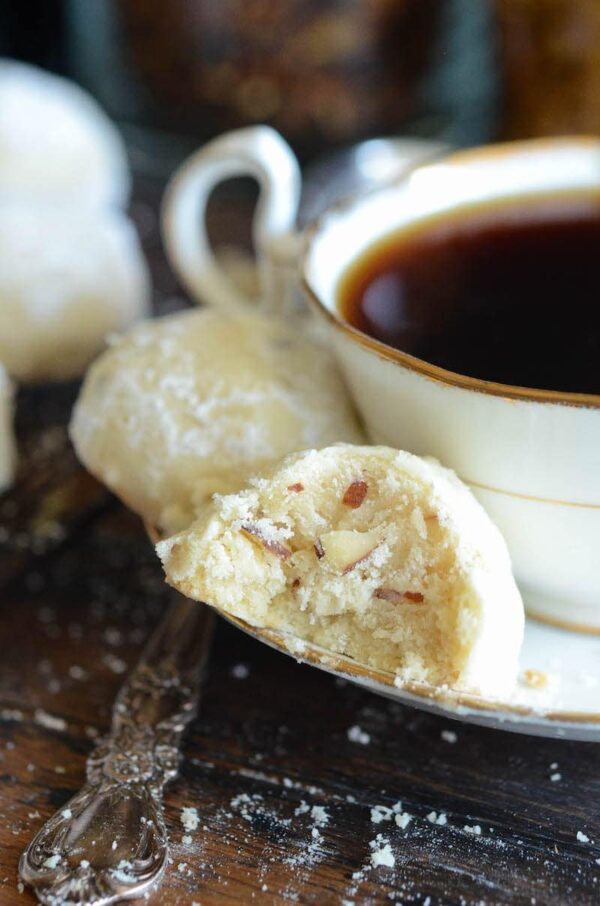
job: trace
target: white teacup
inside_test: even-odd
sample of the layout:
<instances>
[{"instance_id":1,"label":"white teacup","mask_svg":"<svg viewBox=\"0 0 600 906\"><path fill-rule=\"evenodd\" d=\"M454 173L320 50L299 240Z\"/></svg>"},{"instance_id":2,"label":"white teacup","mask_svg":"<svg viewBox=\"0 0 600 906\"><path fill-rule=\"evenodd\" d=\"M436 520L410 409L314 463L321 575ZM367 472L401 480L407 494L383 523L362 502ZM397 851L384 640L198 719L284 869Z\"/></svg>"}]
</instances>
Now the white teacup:
<instances>
[{"instance_id":1,"label":"white teacup","mask_svg":"<svg viewBox=\"0 0 600 906\"><path fill-rule=\"evenodd\" d=\"M498 384L452 373L385 345L348 326L337 310L337 287L348 266L374 242L399 228L459 207L539 194L600 191L600 141L585 138L555 139L498 145L452 154L434 163L416 167L392 184L332 208L301 236L293 232L300 188L299 168L289 148L277 134L263 126L224 135L201 150L182 167L169 186L164 207L165 240L173 263L193 295L203 301L232 310L243 310L250 304L218 267L205 235L203 213L209 193L219 181L234 175L254 175L262 186L255 221L254 239L266 298L271 309L293 304L294 287L301 285L325 329L373 441L433 456L454 470L470 486L506 538L526 606L532 615L575 628L600 632L600 395L567 393Z\"/></svg>"}]
</instances>

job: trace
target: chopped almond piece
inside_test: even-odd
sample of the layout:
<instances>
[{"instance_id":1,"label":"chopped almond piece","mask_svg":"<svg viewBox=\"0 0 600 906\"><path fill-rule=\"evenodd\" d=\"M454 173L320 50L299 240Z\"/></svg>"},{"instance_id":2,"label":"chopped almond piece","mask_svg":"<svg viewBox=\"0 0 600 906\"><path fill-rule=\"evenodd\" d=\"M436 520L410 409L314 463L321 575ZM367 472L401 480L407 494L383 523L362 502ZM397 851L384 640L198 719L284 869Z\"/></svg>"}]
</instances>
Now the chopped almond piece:
<instances>
[{"instance_id":1,"label":"chopped almond piece","mask_svg":"<svg viewBox=\"0 0 600 906\"><path fill-rule=\"evenodd\" d=\"M291 588L295 590L300 587L301 583L301 581L299 577L297 577L293 580Z\"/></svg>"},{"instance_id":2,"label":"chopped almond piece","mask_svg":"<svg viewBox=\"0 0 600 906\"><path fill-rule=\"evenodd\" d=\"M324 554L324 562L329 566L345 575L370 556L382 541L377 532L363 532L348 530L330 531L321 536L320 540Z\"/></svg>"},{"instance_id":3,"label":"chopped almond piece","mask_svg":"<svg viewBox=\"0 0 600 906\"><path fill-rule=\"evenodd\" d=\"M355 480L349 485L344 494L342 500L343 504L353 509L356 509L360 507L366 498L368 491L368 484L363 480Z\"/></svg>"},{"instance_id":4,"label":"chopped almond piece","mask_svg":"<svg viewBox=\"0 0 600 906\"><path fill-rule=\"evenodd\" d=\"M281 543L274 539L267 538L257 525L250 523L245 523L241 525L240 530L252 541L260 545L269 552L283 560L288 559L292 553L290 549Z\"/></svg>"},{"instance_id":5,"label":"chopped almond piece","mask_svg":"<svg viewBox=\"0 0 600 906\"><path fill-rule=\"evenodd\" d=\"M404 597L408 600L414 603L423 603L425 597L421 593L408 591L404 591Z\"/></svg>"},{"instance_id":6,"label":"chopped almond piece","mask_svg":"<svg viewBox=\"0 0 600 906\"><path fill-rule=\"evenodd\" d=\"M424 596L420 593L407 591L401 592L395 589L382 587L375 590L374 597L381 600L385 600L390 602L399 604L408 602L415 603L424 603Z\"/></svg>"},{"instance_id":7,"label":"chopped almond piece","mask_svg":"<svg viewBox=\"0 0 600 906\"><path fill-rule=\"evenodd\" d=\"M318 537L313 546L317 557L319 560L323 557L325 553L321 542Z\"/></svg>"},{"instance_id":8,"label":"chopped almond piece","mask_svg":"<svg viewBox=\"0 0 600 906\"><path fill-rule=\"evenodd\" d=\"M302 492L304 490L304 486L301 482L297 482L292 484L287 487L287 490L291 492L298 493Z\"/></svg>"}]
</instances>

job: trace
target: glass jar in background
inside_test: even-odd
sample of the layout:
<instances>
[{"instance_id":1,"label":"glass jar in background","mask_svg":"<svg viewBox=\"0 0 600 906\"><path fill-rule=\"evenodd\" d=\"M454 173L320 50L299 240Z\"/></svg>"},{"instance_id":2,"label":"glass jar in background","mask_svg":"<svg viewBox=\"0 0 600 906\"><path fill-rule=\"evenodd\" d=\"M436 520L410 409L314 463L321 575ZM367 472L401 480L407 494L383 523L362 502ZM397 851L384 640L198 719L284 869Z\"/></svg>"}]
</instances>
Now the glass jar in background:
<instances>
[{"instance_id":1,"label":"glass jar in background","mask_svg":"<svg viewBox=\"0 0 600 906\"><path fill-rule=\"evenodd\" d=\"M401 0L168 0L87 0L71 0L68 9L70 59L73 73L126 129L131 144L154 159L171 155L167 170L193 146L225 130L257 122L270 123L284 135L304 161L325 150L379 135L413 134L435 138L457 124L460 144L487 139L490 129L490 106L494 97L491 51L494 37L489 34L489 0Z\"/></svg>"},{"instance_id":2,"label":"glass jar in background","mask_svg":"<svg viewBox=\"0 0 600 906\"><path fill-rule=\"evenodd\" d=\"M600 0L497 0L501 78L503 94L501 135L510 138L600 132Z\"/></svg>"}]
</instances>

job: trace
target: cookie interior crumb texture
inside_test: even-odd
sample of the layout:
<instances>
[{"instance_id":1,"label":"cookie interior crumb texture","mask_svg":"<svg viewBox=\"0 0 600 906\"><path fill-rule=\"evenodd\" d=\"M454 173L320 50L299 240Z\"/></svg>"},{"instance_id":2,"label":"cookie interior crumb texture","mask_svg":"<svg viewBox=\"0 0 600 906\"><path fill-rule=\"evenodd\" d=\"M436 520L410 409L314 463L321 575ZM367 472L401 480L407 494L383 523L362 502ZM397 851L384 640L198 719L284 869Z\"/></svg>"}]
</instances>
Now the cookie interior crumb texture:
<instances>
[{"instance_id":1,"label":"cookie interior crumb texture","mask_svg":"<svg viewBox=\"0 0 600 906\"><path fill-rule=\"evenodd\" d=\"M253 625L288 632L377 668L396 672L402 681L431 683L491 695L507 694L515 685L524 624L523 608L504 540L476 500L454 474L437 463L386 447L340 445L291 455L236 494L217 496L193 526L157 546L169 582L191 598L202 600Z\"/></svg>"},{"instance_id":2,"label":"cookie interior crumb texture","mask_svg":"<svg viewBox=\"0 0 600 906\"><path fill-rule=\"evenodd\" d=\"M193 310L142 324L116 342L90 369L74 413L71 434L82 463L147 520L170 533L190 524L214 493L240 490L248 477L291 452L338 441L360 442L362 438L348 396L329 351L299 336L280 323L257 315L231 319L210 310Z\"/></svg>"}]
</instances>

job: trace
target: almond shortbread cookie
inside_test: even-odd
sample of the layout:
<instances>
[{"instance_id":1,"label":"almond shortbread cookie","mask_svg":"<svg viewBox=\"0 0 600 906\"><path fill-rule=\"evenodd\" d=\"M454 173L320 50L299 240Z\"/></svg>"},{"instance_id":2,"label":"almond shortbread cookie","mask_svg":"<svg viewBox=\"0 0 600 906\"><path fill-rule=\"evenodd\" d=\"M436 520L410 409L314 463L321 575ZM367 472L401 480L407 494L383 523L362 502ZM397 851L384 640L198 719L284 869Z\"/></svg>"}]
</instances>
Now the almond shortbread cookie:
<instances>
[{"instance_id":1,"label":"almond shortbread cookie","mask_svg":"<svg viewBox=\"0 0 600 906\"><path fill-rule=\"evenodd\" d=\"M109 210L91 210L85 207L45 205L29 200L0 203L0 358L12 376L22 382L72 378L80 375L93 357L104 347L107 333L126 328L149 311L150 277L134 226L122 212Z\"/></svg>"},{"instance_id":2,"label":"almond shortbread cookie","mask_svg":"<svg viewBox=\"0 0 600 906\"><path fill-rule=\"evenodd\" d=\"M10 59L0 59L0 201L28 198L43 203L73 204L77 206L124 206L128 200L130 184L129 167L125 145L116 128L92 96L75 83L34 66Z\"/></svg>"},{"instance_id":3,"label":"almond shortbread cookie","mask_svg":"<svg viewBox=\"0 0 600 906\"><path fill-rule=\"evenodd\" d=\"M78 455L89 469L148 521L171 533L189 524L214 493L240 489L249 476L295 450L341 441L362 441L362 435L332 357L326 350L293 333L280 322L256 315L233 319L209 310L193 310L142 324L118 340L90 369L74 411L71 432Z\"/></svg>"},{"instance_id":4,"label":"almond shortbread cookie","mask_svg":"<svg viewBox=\"0 0 600 906\"><path fill-rule=\"evenodd\" d=\"M285 631L372 666L396 672L402 681L423 682L492 695L509 692L515 682L524 623L523 608L503 538L466 487L438 463L385 447L339 445L292 455L237 494L217 497L194 526L156 546L169 582L189 597L207 602L254 625Z\"/></svg>"}]
</instances>

